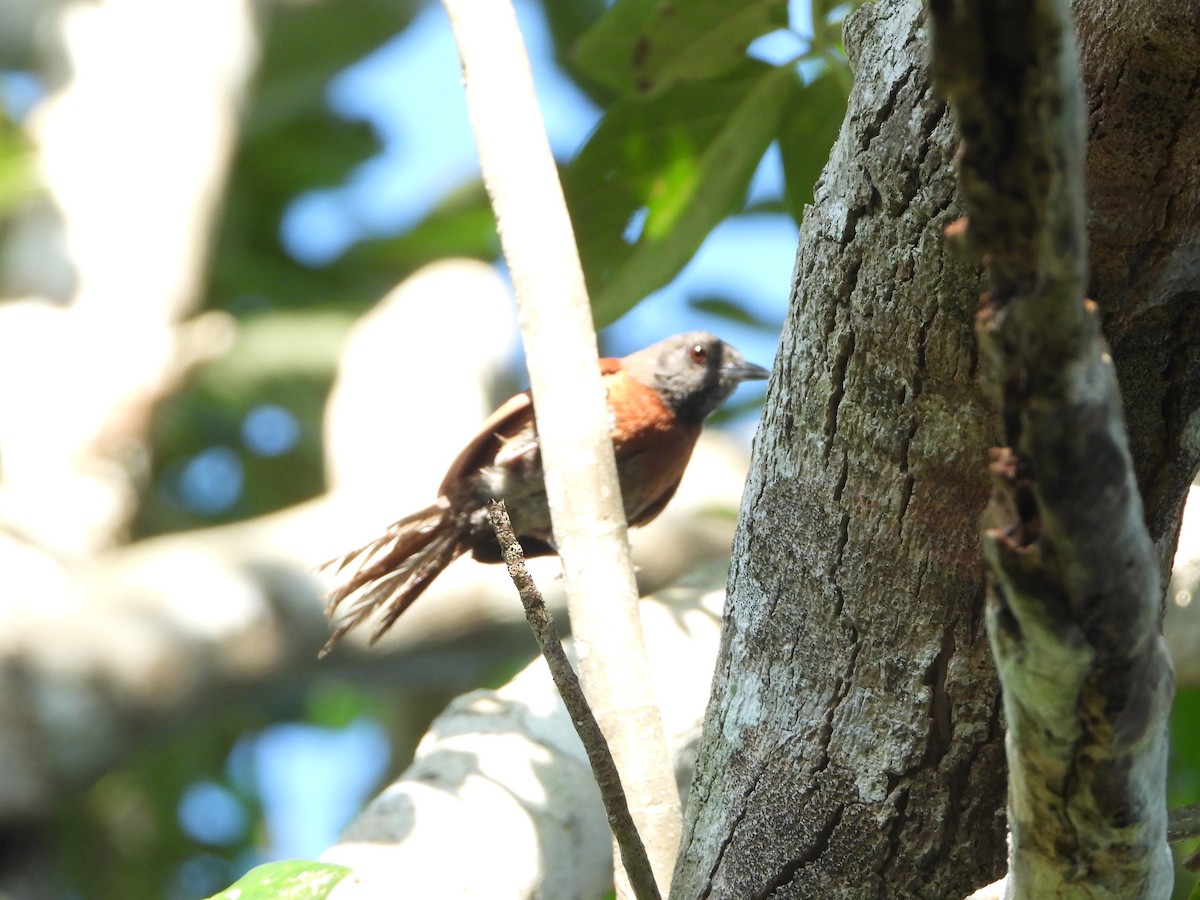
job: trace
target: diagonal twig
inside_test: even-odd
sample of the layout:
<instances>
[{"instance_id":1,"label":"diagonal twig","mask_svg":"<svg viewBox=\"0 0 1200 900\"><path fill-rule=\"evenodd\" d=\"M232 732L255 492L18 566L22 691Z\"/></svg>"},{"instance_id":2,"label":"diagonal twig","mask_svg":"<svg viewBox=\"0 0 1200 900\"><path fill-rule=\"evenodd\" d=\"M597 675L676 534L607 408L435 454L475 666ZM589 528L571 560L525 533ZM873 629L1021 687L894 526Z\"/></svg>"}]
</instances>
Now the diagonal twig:
<instances>
[{"instance_id":1,"label":"diagonal twig","mask_svg":"<svg viewBox=\"0 0 1200 900\"><path fill-rule=\"evenodd\" d=\"M503 500L492 500L488 507L494 529L501 546L508 571L520 595L529 624L549 668L553 680L584 747L603 801L611 830L616 840L625 870L638 900L658 900L660 896L644 845L632 818L618 772L607 742L585 698L578 679L564 651L553 619L525 564L524 554L512 526Z\"/></svg>"}]
</instances>

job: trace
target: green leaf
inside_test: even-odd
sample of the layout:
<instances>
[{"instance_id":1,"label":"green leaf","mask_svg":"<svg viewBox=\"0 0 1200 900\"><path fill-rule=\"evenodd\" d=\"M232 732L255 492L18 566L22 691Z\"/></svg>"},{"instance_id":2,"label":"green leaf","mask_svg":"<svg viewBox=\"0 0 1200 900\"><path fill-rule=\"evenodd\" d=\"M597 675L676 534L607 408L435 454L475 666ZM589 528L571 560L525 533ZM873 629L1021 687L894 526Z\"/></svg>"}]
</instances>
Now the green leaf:
<instances>
[{"instance_id":1,"label":"green leaf","mask_svg":"<svg viewBox=\"0 0 1200 900\"><path fill-rule=\"evenodd\" d=\"M256 98L278 96L279 87L298 81L321 86L337 73L374 50L408 25L422 5L416 0L356 0L352 16L339 4L306 3L296 4L272 4L266 11L265 31L266 41L256 72L258 81ZM284 91L305 106L308 102L300 88Z\"/></svg>"},{"instance_id":2,"label":"green leaf","mask_svg":"<svg viewBox=\"0 0 1200 900\"><path fill-rule=\"evenodd\" d=\"M351 872L350 868L309 860L290 860L265 864L253 869L226 890L213 896L210 900L323 900L342 879Z\"/></svg>"},{"instance_id":3,"label":"green leaf","mask_svg":"<svg viewBox=\"0 0 1200 900\"><path fill-rule=\"evenodd\" d=\"M779 323L756 315L746 306L728 297L712 295L700 297L690 297L687 302L693 310L722 318L735 323L768 332L777 333L779 329Z\"/></svg>"},{"instance_id":4,"label":"green leaf","mask_svg":"<svg viewBox=\"0 0 1200 900\"><path fill-rule=\"evenodd\" d=\"M694 254L713 227L743 204L747 187L760 158L775 137L782 114L799 83L790 67L777 68L747 60L731 78L680 86L650 101L623 100L614 105L567 173L564 184L598 326L612 322L650 292L668 283ZM626 238L631 223L641 220L641 234Z\"/></svg>"},{"instance_id":5,"label":"green leaf","mask_svg":"<svg viewBox=\"0 0 1200 900\"><path fill-rule=\"evenodd\" d=\"M555 62L597 106L606 107L612 98L612 91L606 86L599 84L576 66L573 55L574 47L585 32L608 12L609 4L604 0L574 0L568 4L555 0L540 0L539 4L545 16L552 41Z\"/></svg>"},{"instance_id":6,"label":"green leaf","mask_svg":"<svg viewBox=\"0 0 1200 900\"><path fill-rule=\"evenodd\" d=\"M607 13L585 32L571 52L572 61L583 74L624 94L636 93L634 70L639 43L645 39L643 35L662 0L617 0Z\"/></svg>"},{"instance_id":7,"label":"green leaf","mask_svg":"<svg viewBox=\"0 0 1200 900\"><path fill-rule=\"evenodd\" d=\"M798 90L785 114L779 137L785 181L785 193L789 209L797 223L801 220L805 206L814 202L814 186L827 162L846 110L847 94L842 81L833 70L827 70L823 75Z\"/></svg>"},{"instance_id":8,"label":"green leaf","mask_svg":"<svg viewBox=\"0 0 1200 900\"><path fill-rule=\"evenodd\" d=\"M583 73L627 95L655 96L677 84L722 76L744 63L746 47L757 37L787 26L787 0L618 0L609 12L581 37L572 57Z\"/></svg>"},{"instance_id":9,"label":"green leaf","mask_svg":"<svg viewBox=\"0 0 1200 900\"><path fill-rule=\"evenodd\" d=\"M41 188L37 173L35 152L24 132L6 116L0 114L0 221L18 209L40 192Z\"/></svg>"}]
</instances>

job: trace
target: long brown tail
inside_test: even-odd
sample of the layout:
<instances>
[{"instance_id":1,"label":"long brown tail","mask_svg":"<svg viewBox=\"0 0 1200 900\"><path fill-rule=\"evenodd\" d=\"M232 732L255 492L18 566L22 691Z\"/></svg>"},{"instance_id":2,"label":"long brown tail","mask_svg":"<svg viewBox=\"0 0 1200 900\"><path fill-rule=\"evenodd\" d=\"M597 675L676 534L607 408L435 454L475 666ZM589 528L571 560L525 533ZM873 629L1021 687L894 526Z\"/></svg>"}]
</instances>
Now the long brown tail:
<instances>
[{"instance_id":1,"label":"long brown tail","mask_svg":"<svg viewBox=\"0 0 1200 900\"><path fill-rule=\"evenodd\" d=\"M373 644L420 595L446 566L467 549L460 523L443 497L438 503L393 523L383 536L341 557L325 563L321 568L334 567L338 573L357 560L357 570L347 581L328 594L327 614L332 617L345 599L353 598L331 636L318 655L324 657L346 633L379 610L384 611L368 642Z\"/></svg>"}]
</instances>

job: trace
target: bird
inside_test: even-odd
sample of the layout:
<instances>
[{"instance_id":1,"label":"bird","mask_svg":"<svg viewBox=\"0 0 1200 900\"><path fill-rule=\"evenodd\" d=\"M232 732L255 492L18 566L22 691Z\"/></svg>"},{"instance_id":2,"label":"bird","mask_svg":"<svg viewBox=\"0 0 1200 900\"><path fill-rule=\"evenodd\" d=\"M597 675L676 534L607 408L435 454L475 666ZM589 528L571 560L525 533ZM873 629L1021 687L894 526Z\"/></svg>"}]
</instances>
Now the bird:
<instances>
[{"instance_id":1,"label":"bird","mask_svg":"<svg viewBox=\"0 0 1200 900\"><path fill-rule=\"evenodd\" d=\"M503 499L526 558L555 554L531 394L528 389L504 402L452 462L431 505L393 522L382 536L323 565L339 573L356 563L353 573L327 595L327 613L331 620L344 605L344 613L319 655L324 657L346 633L377 612L381 614L368 643L381 637L454 559L469 552L477 562L498 563L503 559L486 504L492 499ZM738 349L706 332L696 331L673 336L621 358L603 358L599 361L625 514L631 528L647 524L661 513L676 492L704 422L744 381L768 378L768 369L746 361Z\"/></svg>"}]
</instances>

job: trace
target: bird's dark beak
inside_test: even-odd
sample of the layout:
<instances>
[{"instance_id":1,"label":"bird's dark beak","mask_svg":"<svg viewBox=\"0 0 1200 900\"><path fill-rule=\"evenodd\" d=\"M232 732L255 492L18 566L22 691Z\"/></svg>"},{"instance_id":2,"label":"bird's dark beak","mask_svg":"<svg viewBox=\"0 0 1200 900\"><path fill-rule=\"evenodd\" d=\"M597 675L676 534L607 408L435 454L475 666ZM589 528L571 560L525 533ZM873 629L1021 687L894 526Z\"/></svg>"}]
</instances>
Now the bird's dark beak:
<instances>
[{"instance_id":1,"label":"bird's dark beak","mask_svg":"<svg viewBox=\"0 0 1200 900\"><path fill-rule=\"evenodd\" d=\"M726 378L738 383L743 381L768 379L770 373L767 369L752 363L743 361L735 364L723 366L721 371Z\"/></svg>"}]
</instances>

